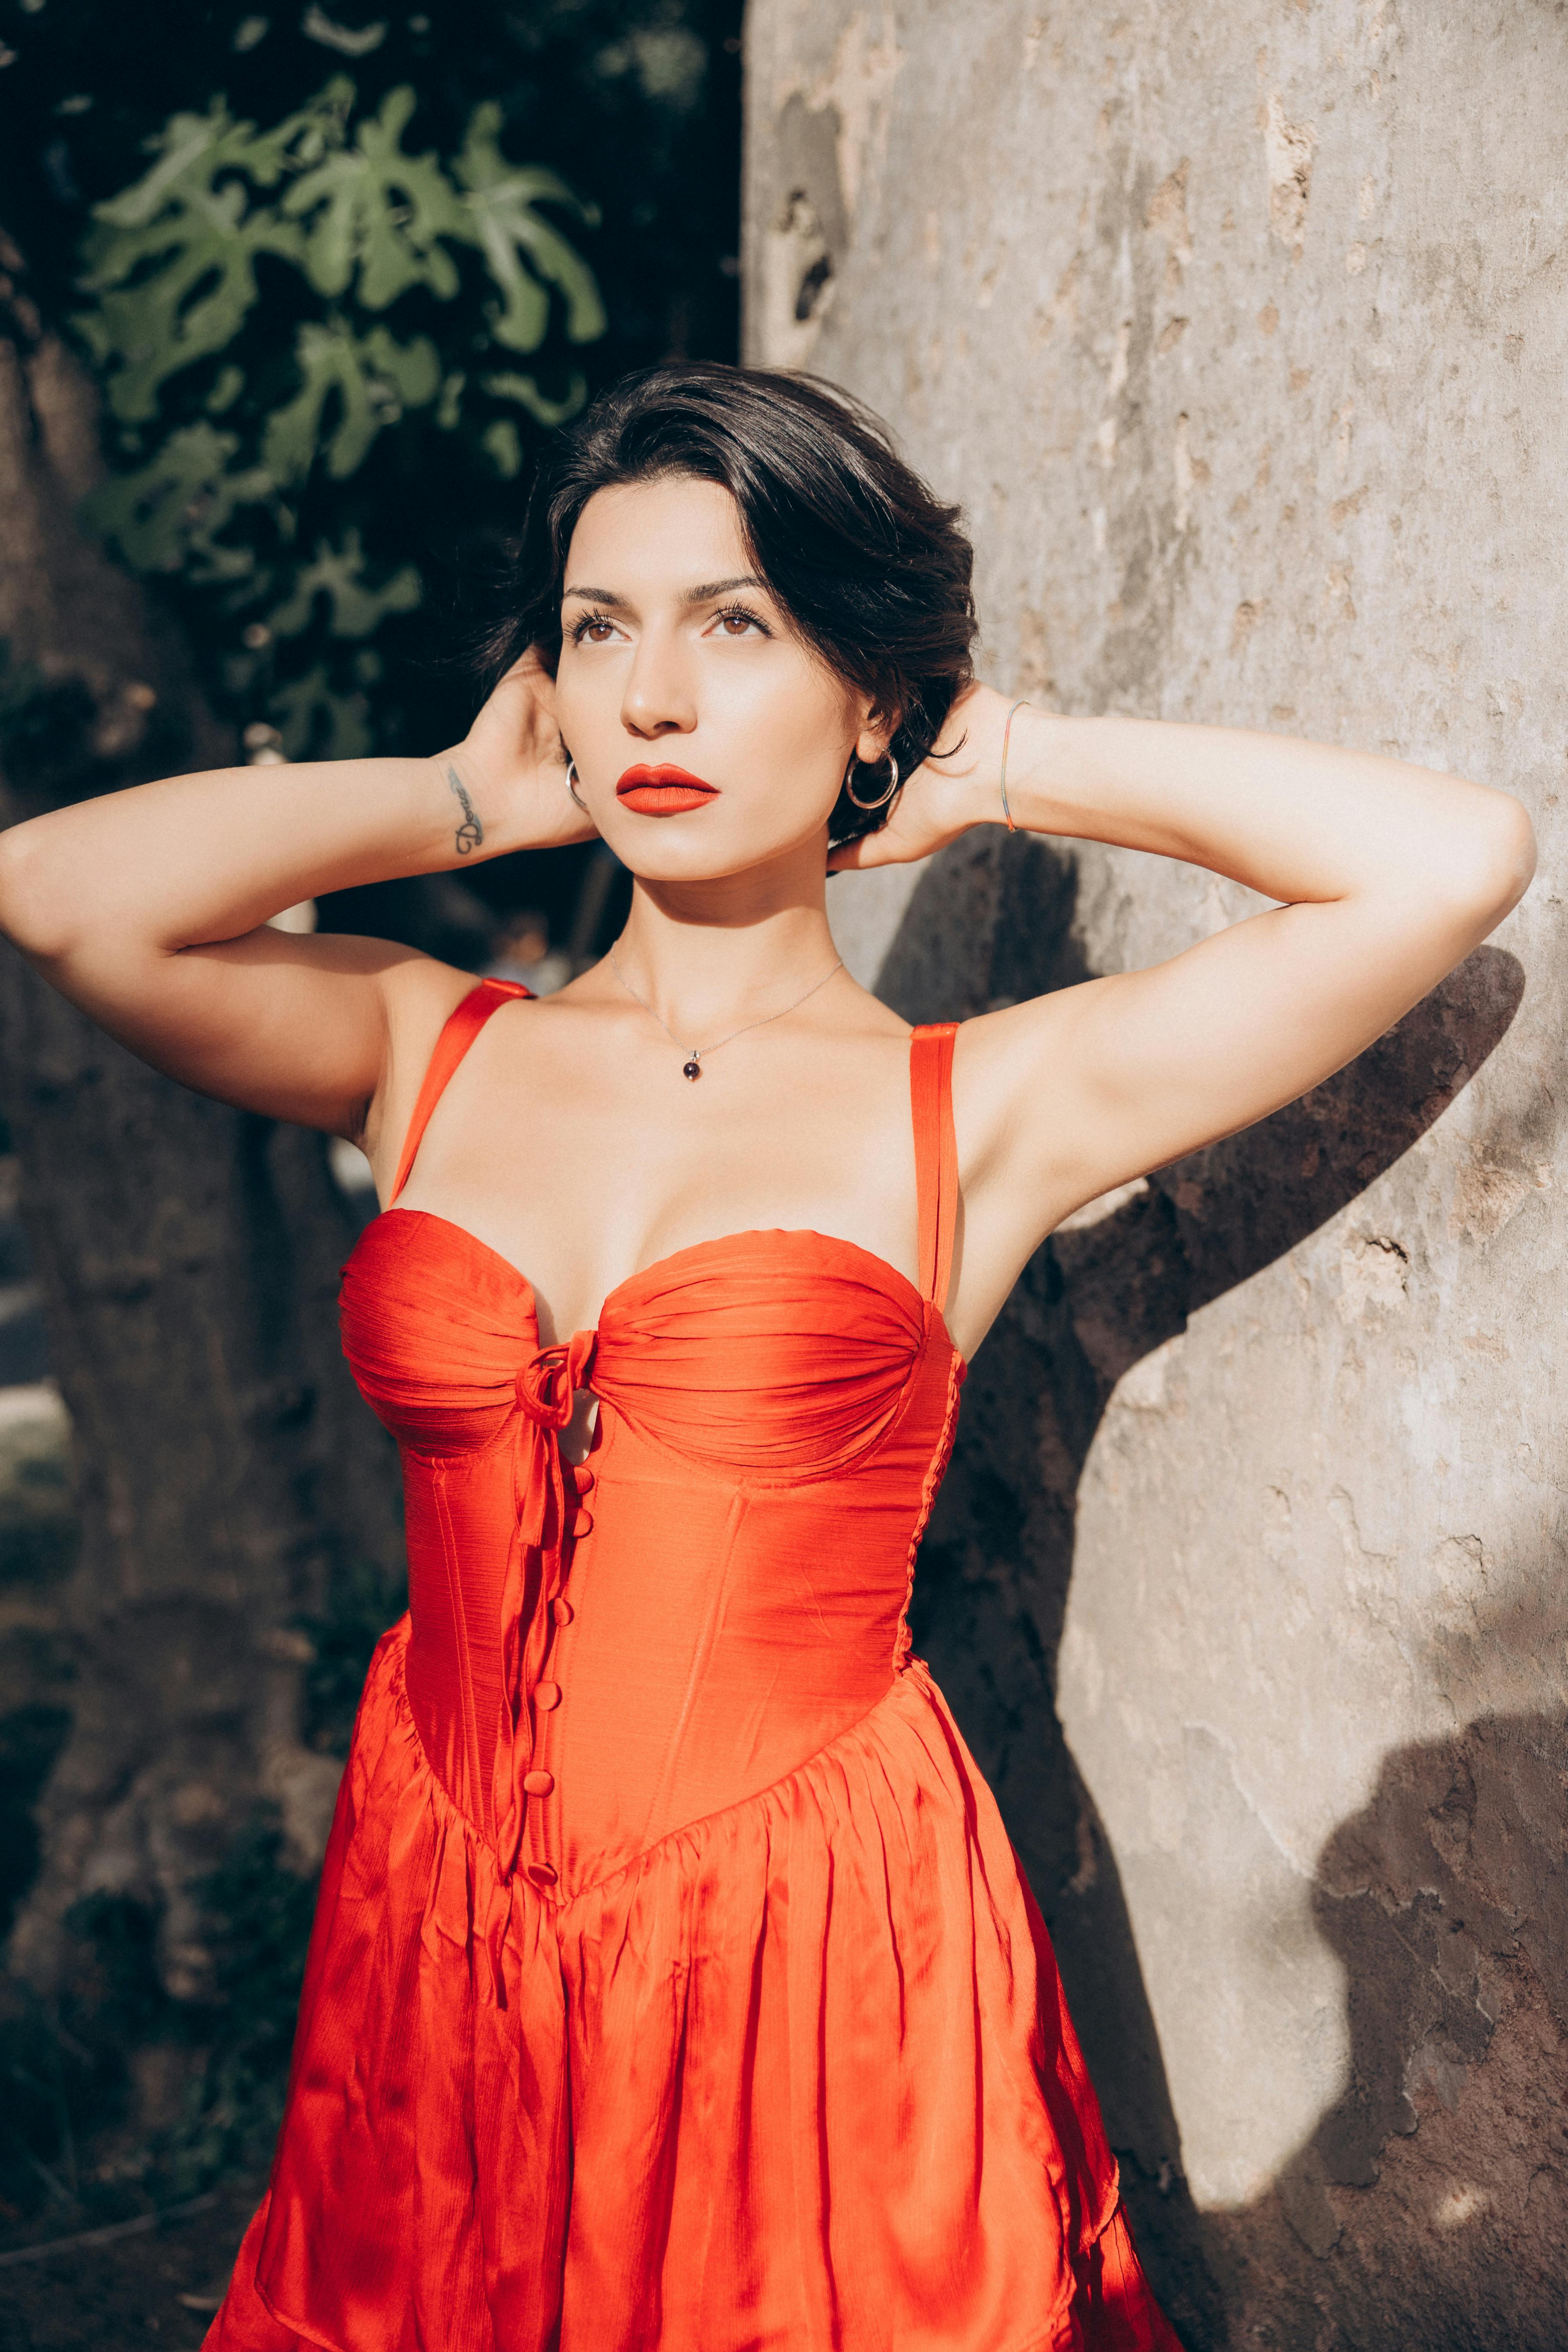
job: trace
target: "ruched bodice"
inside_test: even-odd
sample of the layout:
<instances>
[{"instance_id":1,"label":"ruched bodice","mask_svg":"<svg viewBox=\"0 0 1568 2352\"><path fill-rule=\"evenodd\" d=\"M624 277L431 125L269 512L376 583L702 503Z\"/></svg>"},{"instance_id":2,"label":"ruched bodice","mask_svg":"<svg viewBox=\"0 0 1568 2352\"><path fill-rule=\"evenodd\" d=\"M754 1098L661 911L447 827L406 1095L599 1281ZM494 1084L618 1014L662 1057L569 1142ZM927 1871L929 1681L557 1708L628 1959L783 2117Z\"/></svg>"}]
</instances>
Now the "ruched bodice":
<instances>
[{"instance_id":1,"label":"ruched bodice","mask_svg":"<svg viewBox=\"0 0 1568 2352\"><path fill-rule=\"evenodd\" d=\"M686 1822L752 1795L804 1760L885 1696L908 1648L902 1627L913 1553L951 1434L962 1366L935 1307L893 1268L854 1244L806 1231L744 1233L681 1251L623 1282L605 1300L597 1329L543 1350L527 1280L463 1228L422 1212L392 1210L366 1229L345 1272L343 1346L363 1392L403 1446L410 1571L407 1696L423 1742L448 1797L496 1846L504 1874L519 1856L536 1886L574 1892ZM600 1410L590 1465L562 1465L558 1438L576 1386L591 1386Z\"/></svg>"},{"instance_id":2,"label":"ruched bodice","mask_svg":"<svg viewBox=\"0 0 1568 2352\"><path fill-rule=\"evenodd\" d=\"M1131 2253L1111 2162L1041 1923L988 1793L908 1635L915 1551L951 1447L963 1368L942 1321L958 1181L948 1087L952 1030L915 1032L910 1058L920 1211L920 1285L857 1244L806 1230L741 1232L675 1253L616 1286L593 1329L544 1348L525 1276L460 1224L396 1204L432 1108L480 1025L513 991L486 983L447 1024L416 1108L390 1207L363 1232L343 1273L342 1344L361 1390L399 1444L405 1496L410 1608L374 1661L329 1848L274 2178L207 2342L234 2352L1176 2352ZM598 1401L588 1458L568 1464L560 1444L583 1388Z\"/></svg>"}]
</instances>

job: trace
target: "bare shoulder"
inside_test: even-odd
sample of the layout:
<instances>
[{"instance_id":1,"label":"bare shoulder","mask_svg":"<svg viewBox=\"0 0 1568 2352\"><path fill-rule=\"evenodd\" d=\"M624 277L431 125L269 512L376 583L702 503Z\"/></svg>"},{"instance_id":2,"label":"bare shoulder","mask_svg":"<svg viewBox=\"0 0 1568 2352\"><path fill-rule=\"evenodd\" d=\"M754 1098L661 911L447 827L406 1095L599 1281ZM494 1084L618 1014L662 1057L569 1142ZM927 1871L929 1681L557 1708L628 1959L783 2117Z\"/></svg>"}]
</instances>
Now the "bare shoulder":
<instances>
[{"instance_id":1,"label":"bare shoulder","mask_svg":"<svg viewBox=\"0 0 1568 2352\"><path fill-rule=\"evenodd\" d=\"M446 1021L478 983L474 974L414 950L399 950L379 968L386 1034L381 1079L367 1109L362 1143L373 1160L377 1159L389 1134L401 1134L412 1112L423 1076Z\"/></svg>"},{"instance_id":2,"label":"bare shoulder","mask_svg":"<svg viewBox=\"0 0 1568 2352\"><path fill-rule=\"evenodd\" d=\"M479 984L476 974L413 950L398 950L383 967L383 988L386 998L389 1022L395 1031L414 1030L434 1020L437 1033L457 1004Z\"/></svg>"}]
</instances>

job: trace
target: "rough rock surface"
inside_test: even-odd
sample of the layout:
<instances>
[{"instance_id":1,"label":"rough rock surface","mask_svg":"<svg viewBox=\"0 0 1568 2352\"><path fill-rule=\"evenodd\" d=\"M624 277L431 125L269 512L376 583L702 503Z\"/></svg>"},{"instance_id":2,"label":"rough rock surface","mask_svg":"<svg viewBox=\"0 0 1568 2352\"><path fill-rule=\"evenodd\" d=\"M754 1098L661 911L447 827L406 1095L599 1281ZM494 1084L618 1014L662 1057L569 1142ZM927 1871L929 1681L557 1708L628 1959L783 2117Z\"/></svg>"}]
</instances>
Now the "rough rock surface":
<instances>
[{"instance_id":1,"label":"rough rock surface","mask_svg":"<svg viewBox=\"0 0 1568 2352\"><path fill-rule=\"evenodd\" d=\"M748 33L748 355L821 371L869 398L973 523L989 677L1062 707L1255 725L1389 750L1509 786L1532 807L1543 845L1536 887L1488 947L1350 1072L1266 1124L1087 1211L1040 1252L973 1370L956 1463L921 1562L920 1638L977 1746L1051 1922L1151 2263L1190 2345L1552 2352L1568 2339L1568 1738L1562 1333L1568 1325L1561 790L1568 723L1556 619L1568 504L1560 413L1568 357L1568 185L1559 166L1568 10L1514 0L1417 9L1406 0L1214 0L1214 5L752 0ZM851 963L912 1018L946 1016L1163 956L1247 909L1247 893L1158 860L977 835L927 868L835 882L836 922Z\"/></svg>"}]
</instances>

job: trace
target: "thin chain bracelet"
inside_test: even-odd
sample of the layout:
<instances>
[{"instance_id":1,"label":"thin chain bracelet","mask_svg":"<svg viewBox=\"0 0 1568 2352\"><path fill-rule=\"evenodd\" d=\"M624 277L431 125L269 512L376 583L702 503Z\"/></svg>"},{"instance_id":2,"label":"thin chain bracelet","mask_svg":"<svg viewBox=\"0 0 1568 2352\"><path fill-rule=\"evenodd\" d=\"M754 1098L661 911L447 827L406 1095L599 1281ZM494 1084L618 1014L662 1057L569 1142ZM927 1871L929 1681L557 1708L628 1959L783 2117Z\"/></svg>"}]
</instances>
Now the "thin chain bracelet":
<instances>
[{"instance_id":1,"label":"thin chain bracelet","mask_svg":"<svg viewBox=\"0 0 1568 2352\"><path fill-rule=\"evenodd\" d=\"M1012 817L1006 793L1005 782L1008 750L1012 722L1017 709L1026 706L1027 698L1020 698L1010 709L1005 725L999 781L999 786L1004 814L1007 829L1015 833L1018 828Z\"/></svg>"}]
</instances>

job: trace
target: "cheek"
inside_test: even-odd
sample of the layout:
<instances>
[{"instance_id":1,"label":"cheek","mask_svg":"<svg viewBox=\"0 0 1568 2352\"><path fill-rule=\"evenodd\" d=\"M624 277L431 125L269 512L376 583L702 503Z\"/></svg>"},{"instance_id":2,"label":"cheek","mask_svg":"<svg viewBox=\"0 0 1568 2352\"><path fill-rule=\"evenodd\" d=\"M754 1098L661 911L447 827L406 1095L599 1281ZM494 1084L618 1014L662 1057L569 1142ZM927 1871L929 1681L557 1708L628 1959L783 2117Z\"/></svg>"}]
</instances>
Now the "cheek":
<instances>
[{"instance_id":1,"label":"cheek","mask_svg":"<svg viewBox=\"0 0 1568 2352\"><path fill-rule=\"evenodd\" d=\"M771 839L782 839L826 821L837 800L850 730L836 694L823 691L821 679L773 677L725 712L726 764L740 789L736 796L737 819L743 801L747 822L761 824Z\"/></svg>"},{"instance_id":2,"label":"cheek","mask_svg":"<svg viewBox=\"0 0 1568 2352\"><path fill-rule=\"evenodd\" d=\"M716 677L710 707L714 718L744 736L748 757L757 757L778 776L794 775L803 781L820 771L824 777L840 769L855 733L855 722L841 685L805 657L763 660L753 667L736 664L733 673Z\"/></svg>"}]
</instances>

